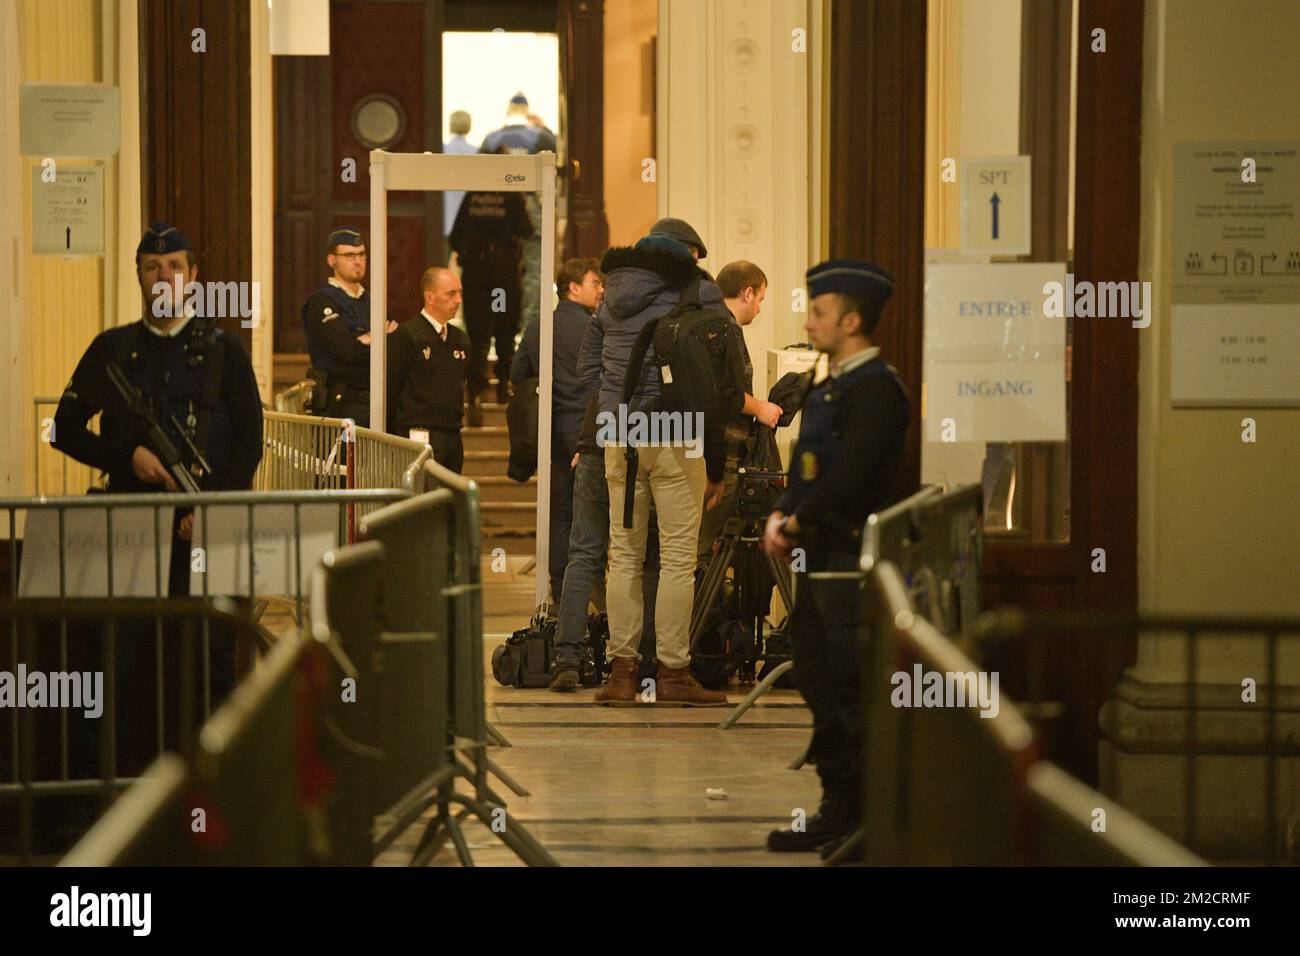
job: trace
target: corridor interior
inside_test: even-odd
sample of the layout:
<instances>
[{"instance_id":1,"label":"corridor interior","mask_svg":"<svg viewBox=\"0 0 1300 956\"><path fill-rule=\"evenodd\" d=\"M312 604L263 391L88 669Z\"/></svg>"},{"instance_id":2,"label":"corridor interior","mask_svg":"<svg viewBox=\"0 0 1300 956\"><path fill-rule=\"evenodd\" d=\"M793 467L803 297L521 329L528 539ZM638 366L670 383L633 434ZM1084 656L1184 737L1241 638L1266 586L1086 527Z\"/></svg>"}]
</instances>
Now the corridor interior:
<instances>
[{"instance_id":1,"label":"corridor interior","mask_svg":"<svg viewBox=\"0 0 1300 956\"><path fill-rule=\"evenodd\" d=\"M797 810L815 814L820 790L813 767L790 771L809 741L810 714L795 690L776 690L763 697L730 731L716 729L729 710L720 708L680 708L641 704L634 708L603 708L591 704L594 687L566 695L501 686L491 676L490 653L514 630L525 625L533 609L534 576L524 569L528 557L510 558L506 571L493 573L489 558L484 558L484 661L488 719L512 745L491 750L493 759L531 793L518 797L493 782L507 799L508 809L564 866L821 866L817 854L772 854L764 848L767 832L790 824ZM466 837L476 865L518 867L521 863L482 822L465 820ZM425 827L420 820L378 859L378 865L402 866L408 862ZM459 866L455 851L448 842L433 860L433 865ZM748 690L732 685L728 699L737 704Z\"/></svg>"}]
</instances>

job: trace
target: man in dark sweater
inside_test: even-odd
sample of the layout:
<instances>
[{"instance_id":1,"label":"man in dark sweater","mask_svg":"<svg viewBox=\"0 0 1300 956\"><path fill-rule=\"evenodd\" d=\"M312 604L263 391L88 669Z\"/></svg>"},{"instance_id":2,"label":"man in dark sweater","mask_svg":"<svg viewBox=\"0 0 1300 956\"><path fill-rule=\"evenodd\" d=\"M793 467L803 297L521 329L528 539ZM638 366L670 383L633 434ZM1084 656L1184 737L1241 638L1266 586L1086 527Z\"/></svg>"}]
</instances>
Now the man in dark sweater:
<instances>
[{"instance_id":1,"label":"man in dark sweater","mask_svg":"<svg viewBox=\"0 0 1300 956\"><path fill-rule=\"evenodd\" d=\"M596 259L569 259L562 264L557 274L556 289L560 299L553 318L552 417L549 565L552 599L557 605L561 598L572 518L574 470L572 465L589 398L578 377L578 353L590 317L600 304L604 289ZM540 323L534 320L525 328L512 365L510 379L516 387L531 378L540 378Z\"/></svg>"},{"instance_id":2,"label":"man in dark sweater","mask_svg":"<svg viewBox=\"0 0 1300 956\"><path fill-rule=\"evenodd\" d=\"M394 434L426 441L431 446L436 462L459 474L464 458L461 431L464 406L464 392L471 345L467 333L450 324L461 303L462 285L454 272L441 266L425 270L421 282L424 306L419 316L402 324L389 341L387 396L388 430Z\"/></svg>"}]
</instances>

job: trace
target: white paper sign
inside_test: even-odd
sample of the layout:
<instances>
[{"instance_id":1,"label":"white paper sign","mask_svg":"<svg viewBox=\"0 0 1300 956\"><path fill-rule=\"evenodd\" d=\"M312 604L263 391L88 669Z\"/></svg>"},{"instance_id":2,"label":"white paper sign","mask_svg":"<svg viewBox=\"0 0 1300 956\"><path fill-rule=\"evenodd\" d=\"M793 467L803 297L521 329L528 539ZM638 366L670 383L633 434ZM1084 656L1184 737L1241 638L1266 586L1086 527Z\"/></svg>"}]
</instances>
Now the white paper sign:
<instances>
[{"instance_id":1,"label":"white paper sign","mask_svg":"<svg viewBox=\"0 0 1300 956\"><path fill-rule=\"evenodd\" d=\"M1177 304L1265 304L1300 303L1300 142L1242 142L1178 144L1174 150L1173 244L1174 251L1172 301Z\"/></svg>"},{"instance_id":2,"label":"white paper sign","mask_svg":"<svg viewBox=\"0 0 1300 956\"><path fill-rule=\"evenodd\" d=\"M1171 401L1180 406L1300 406L1300 306L1275 304L1201 305L1173 305Z\"/></svg>"},{"instance_id":3,"label":"white paper sign","mask_svg":"<svg viewBox=\"0 0 1300 956\"><path fill-rule=\"evenodd\" d=\"M118 153L120 144L120 100L118 87L99 84L70 85L41 83L23 83L20 88L20 150L23 154L40 157L60 157L65 156L107 158Z\"/></svg>"},{"instance_id":4,"label":"white paper sign","mask_svg":"<svg viewBox=\"0 0 1300 956\"><path fill-rule=\"evenodd\" d=\"M95 508L72 508L65 510L62 547L59 540L59 517L56 509L34 508L27 511L19 586L19 597L60 597L59 559L62 550L65 576L65 597L110 597L108 577L109 560L107 511ZM112 512L112 597L153 597L167 595L172 542L173 510L169 507L159 508L156 520L154 507L117 507ZM155 558L155 540L159 540L159 552Z\"/></svg>"},{"instance_id":5,"label":"white paper sign","mask_svg":"<svg viewBox=\"0 0 1300 956\"><path fill-rule=\"evenodd\" d=\"M45 181L42 166L33 167L33 252L38 255L104 255L104 211L103 166L56 166L56 179L52 182Z\"/></svg>"},{"instance_id":6,"label":"white paper sign","mask_svg":"<svg viewBox=\"0 0 1300 956\"><path fill-rule=\"evenodd\" d=\"M299 505L299 526L295 529L293 504L268 504L252 506L253 590L249 588L250 509L245 505L224 505L197 509L191 543L200 553L192 553L190 590L193 595L203 595L205 584L209 595L295 595L300 587L303 595L308 594L311 573L325 552L339 546L340 506L335 504ZM205 542L204 514L210 523ZM300 536L300 546L295 547L295 532ZM298 568L297 585L295 581L295 564Z\"/></svg>"},{"instance_id":7,"label":"white paper sign","mask_svg":"<svg viewBox=\"0 0 1300 956\"><path fill-rule=\"evenodd\" d=\"M931 264L926 267L925 304L926 441L970 442L1063 441L1066 436L1065 399L1065 319L1044 317L1045 285L1050 282L1065 283L1065 265L1057 263L983 265Z\"/></svg>"},{"instance_id":8,"label":"white paper sign","mask_svg":"<svg viewBox=\"0 0 1300 956\"><path fill-rule=\"evenodd\" d=\"M994 157L963 158L961 166L961 249L963 253L991 255L1024 255L1031 251L1031 166L1029 156Z\"/></svg>"}]
</instances>

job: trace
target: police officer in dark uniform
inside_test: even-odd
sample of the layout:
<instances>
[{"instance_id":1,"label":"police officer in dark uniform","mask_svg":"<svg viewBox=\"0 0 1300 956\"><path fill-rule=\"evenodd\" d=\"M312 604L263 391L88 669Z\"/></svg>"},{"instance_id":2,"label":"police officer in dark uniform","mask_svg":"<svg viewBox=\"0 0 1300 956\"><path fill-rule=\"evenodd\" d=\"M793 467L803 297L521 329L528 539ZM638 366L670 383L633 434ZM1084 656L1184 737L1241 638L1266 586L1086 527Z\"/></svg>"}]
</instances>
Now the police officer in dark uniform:
<instances>
[{"instance_id":1,"label":"police officer in dark uniform","mask_svg":"<svg viewBox=\"0 0 1300 956\"><path fill-rule=\"evenodd\" d=\"M363 426L369 425L370 297L361 282L366 273L367 255L363 238L358 230L348 227L334 229L327 241L327 261L333 273L322 288L312 295L301 311L312 367L309 376L316 382L309 412L327 417L348 418ZM389 316L385 332L392 333L398 326Z\"/></svg>"},{"instance_id":2,"label":"police officer in dark uniform","mask_svg":"<svg viewBox=\"0 0 1300 956\"><path fill-rule=\"evenodd\" d=\"M185 286L197 280L198 270L190 243L176 227L158 221L145 232L136 250L137 273L146 305L143 319L99 333L81 358L57 407L51 445L78 461L107 473L110 493L142 493L178 490L178 476L161 458L146 420L131 410L109 377L112 364L139 394L181 459L180 465L203 491L249 490L262 453L262 415L260 398L251 360L237 337L216 327L216 317L191 313ZM147 706L154 696L141 680L153 673L152 647L139 640L119 641L119 696L126 704L118 714L148 722ZM168 594L189 595L193 514L187 509L175 510ZM216 625L211 632L212 699L214 706L234 687L234 638ZM102 412L98 434L86 428L91 417Z\"/></svg>"},{"instance_id":3,"label":"police officer in dark uniform","mask_svg":"<svg viewBox=\"0 0 1300 956\"><path fill-rule=\"evenodd\" d=\"M521 241L535 234L521 194L516 192L469 192L462 203L449 240L451 247L457 254L463 280L465 320L472 346L469 370L470 402L469 424L474 427L482 426L481 397L488 387L487 362L491 341L495 337L498 404L507 404L509 395L509 378L521 312Z\"/></svg>"},{"instance_id":4,"label":"police officer in dark uniform","mask_svg":"<svg viewBox=\"0 0 1300 956\"><path fill-rule=\"evenodd\" d=\"M861 757L863 716L860 681L860 607L855 580L809 579L813 572L853 572L858 566L861 530L867 517L895 500L896 476L910 413L910 401L901 380L872 343L872 335L895 282L880 267L858 260L832 260L813 267L807 274L810 303L806 328L813 346L828 356L831 374L805 397L800 435L792 455L788 486L766 524L764 547L772 554L789 560L794 547L804 548L805 570L796 572L796 598L791 617L795 681L813 713L813 736L809 751L822 783L823 799L818 813L808 818L800 829L772 831L767 846L773 851L829 851L860 824L863 783Z\"/></svg>"},{"instance_id":5,"label":"police officer in dark uniform","mask_svg":"<svg viewBox=\"0 0 1300 956\"><path fill-rule=\"evenodd\" d=\"M461 472L464 456L461 434L464 398L471 343L465 331L451 324L462 302L462 284L454 272L441 266L426 269L421 278L423 308L419 316L404 323L389 341L386 417L390 433L417 438L430 445L435 461L454 472Z\"/></svg>"}]
</instances>

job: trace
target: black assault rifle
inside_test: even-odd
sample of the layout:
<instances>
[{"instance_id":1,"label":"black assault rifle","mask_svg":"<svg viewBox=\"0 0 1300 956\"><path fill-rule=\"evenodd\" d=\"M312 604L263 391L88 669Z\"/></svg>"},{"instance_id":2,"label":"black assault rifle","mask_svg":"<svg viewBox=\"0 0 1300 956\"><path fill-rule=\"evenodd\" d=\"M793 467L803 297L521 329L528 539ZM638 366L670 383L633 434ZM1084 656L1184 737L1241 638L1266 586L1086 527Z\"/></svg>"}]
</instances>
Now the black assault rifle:
<instances>
[{"instance_id":1,"label":"black assault rifle","mask_svg":"<svg viewBox=\"0 0 1300 956\"><path fill-rule=\"evenodd\" d=\"M201 489L194 475L186 466L176 446L155 417L141 391L131 384L116 362L111 361L106 364L108 379L120 396L127 410L146 430L148 447L155 453L172 476L179 488L186 493L199 493ZM191 439L188 433L172 415L171 422L183 439L198 468L201 477L211 474L211 468L200 450Z\"/></svg>"}]
</instances>

